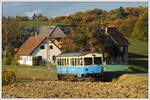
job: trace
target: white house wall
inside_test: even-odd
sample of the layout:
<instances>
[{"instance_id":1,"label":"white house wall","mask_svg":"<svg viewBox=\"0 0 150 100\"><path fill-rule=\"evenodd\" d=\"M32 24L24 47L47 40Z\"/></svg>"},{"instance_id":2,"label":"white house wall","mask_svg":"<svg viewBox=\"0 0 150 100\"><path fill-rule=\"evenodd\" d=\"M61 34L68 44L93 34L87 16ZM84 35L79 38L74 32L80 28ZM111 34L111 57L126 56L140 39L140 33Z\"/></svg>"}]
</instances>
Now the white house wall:
<instances>
[{"instance_id":1,"label":"white house wall","mask_svg":"<svg viewBox=\"0 0 150 100\"><path fill-rule=\"evenodd\" d=\"M57 47L52 43L49 44L53 46L53 49L50 49L50 60L53 64L54 63L53 60L53 56L57 56L57 55L61 54L61 52L59 48Z\"/></svg>"},{"instance_id":2,"label":"white house wall","mask_svg":"<svg viewBox=\"0 0 150 100\"><path fill-rule=\"evenodd\" d=\"M43 59L46 63L47 59L47 40L46 40L37 47L39 48L36 48L36 49L32 54L32 56L42 56L42 61ZM53 46L53 49L50 49L50 60L53 64L54 63L53 60L53 56L59 55L61 53L60 49L56 47L53 43L51 43L49 44ZM45 49L42 49L40 48L43 44L45 47ZM50 47L50 46L49 45L49 47Z\"/></svg>"},{"instance_id":3,"label":"white house wall","mask_svg":"<svg viewBox=\"0 0 150 100\"><path fill-rule=\"evenodd\" d=\"M47 61L47 45L46 41L48 40L46 40L42 43L33 51L32 56L42 56L42 60ZM43 44L45 48L43 49L40 48Z\"/></svg>"},{"instance_id":4,"label":"white house wall","mask_svg":"<svg viewBox=\"0 0 150 100\"><path fill-rule=\"evenodd\" d=\"M20 64L29 65L33 65L32 58L32 56L20 56L20 60L18 61Z\"/></svg>"}]
</instances>

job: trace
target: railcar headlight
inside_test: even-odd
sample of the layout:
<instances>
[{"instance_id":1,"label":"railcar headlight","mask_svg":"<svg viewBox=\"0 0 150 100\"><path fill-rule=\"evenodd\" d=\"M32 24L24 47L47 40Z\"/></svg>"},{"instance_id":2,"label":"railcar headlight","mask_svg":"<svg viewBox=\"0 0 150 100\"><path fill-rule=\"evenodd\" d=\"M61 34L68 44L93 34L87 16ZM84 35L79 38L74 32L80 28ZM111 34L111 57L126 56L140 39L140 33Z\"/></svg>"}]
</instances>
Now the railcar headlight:
<instances>
[{"instance_id":1,"label":"railcar headlight","mask_svg":"<svg viewBox=\"0 0 150 100\"><path fill-rule=\"evenodd\" d=\"M85 71L88 71L87 67L86 69L85 67Z\"/></svg>"}]
</instances>

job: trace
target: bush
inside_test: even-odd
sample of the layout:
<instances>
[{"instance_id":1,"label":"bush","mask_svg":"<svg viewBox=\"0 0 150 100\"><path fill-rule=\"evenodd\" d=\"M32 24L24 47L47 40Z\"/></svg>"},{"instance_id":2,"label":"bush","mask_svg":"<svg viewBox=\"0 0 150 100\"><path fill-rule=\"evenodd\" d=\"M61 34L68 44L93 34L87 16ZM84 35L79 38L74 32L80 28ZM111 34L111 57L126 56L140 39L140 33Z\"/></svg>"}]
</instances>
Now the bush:
<instances>
[{"instance_id":1,"label":"bush","mask_svg":"<svg viewBox=\"0 0 150 100\"><path fill-rule=\"evenodd\" d=\"M2 85L6 85L14 83L16 79L16 68L11 69L7 69L7 70L3 68L2 69Z\"/></svg>"}]
</instances>

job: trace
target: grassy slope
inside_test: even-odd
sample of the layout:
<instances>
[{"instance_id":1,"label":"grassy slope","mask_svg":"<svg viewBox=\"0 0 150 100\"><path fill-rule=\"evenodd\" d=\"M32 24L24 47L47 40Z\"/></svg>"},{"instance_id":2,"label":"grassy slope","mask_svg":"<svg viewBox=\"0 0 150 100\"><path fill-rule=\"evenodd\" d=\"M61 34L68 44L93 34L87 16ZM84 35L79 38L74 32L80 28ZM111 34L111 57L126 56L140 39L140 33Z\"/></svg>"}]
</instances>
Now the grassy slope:
<instances>
[{"instance_id":1,"label":"grassy slope","mask_svg":"<svg viewBox=\"0 0 150 100\"><path fill-rule=\"evenodd\" d=\"M62 25L62 23L53 23L46 21L25 21L23 22L18 22L20 26L26 26L30 27L37 26L49 26Z\"/></svg>"},{"instance_id":2,"label":"grassy slope","mask_svg":"<svg viewBox=\"0 0 150 100\"><path fill-rule=\"evenodd\" d=\"M131 66L132 70L142 72L148 72L148 43L146 42L142 42L144 41L137 40L130 38L128 39L130 43L129 48L129 63Z\"/></svg>"},{"instance_id":3,"label":"grassy slope","mask_svg":"<svg viewBox=\"0 0 150 100\"><path fill-rule=\"evenodd\" d=\"M128 39L130 43L129 48L129 52L134 53L141 55L146 55L147 57L148 53L148 43L143 41L132 39L134 38L130 38Z\"/></svg>"}]
</instances>

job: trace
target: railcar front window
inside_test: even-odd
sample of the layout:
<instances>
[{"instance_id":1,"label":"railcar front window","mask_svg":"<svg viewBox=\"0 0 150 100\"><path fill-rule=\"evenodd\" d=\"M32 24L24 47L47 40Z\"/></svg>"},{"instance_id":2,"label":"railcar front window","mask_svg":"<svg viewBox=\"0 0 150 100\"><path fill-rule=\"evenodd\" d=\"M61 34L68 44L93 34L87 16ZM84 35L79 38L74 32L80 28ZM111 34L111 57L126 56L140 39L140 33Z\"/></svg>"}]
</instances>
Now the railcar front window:
<instances>
[{"instance_id":1,"label":"railcar front window","mask_svg":"<svg viewBox=\"0 0 150 100\"><path fill-rule=\"evenodd\" d=\"M102 63L102 58L100 57L95 57L94 60L94 64L97 65L101 65Z\"/></svg>"},{"instance_id":2,"label":"railcar front window","mask_svg":"<svg viewBox=\"0 0 150 100\"><path fill-rule=\"evenodd\" d=\"M92 58L84 58L84 64L85 66L92 65Z\"/></svg>"}]
</instances>

